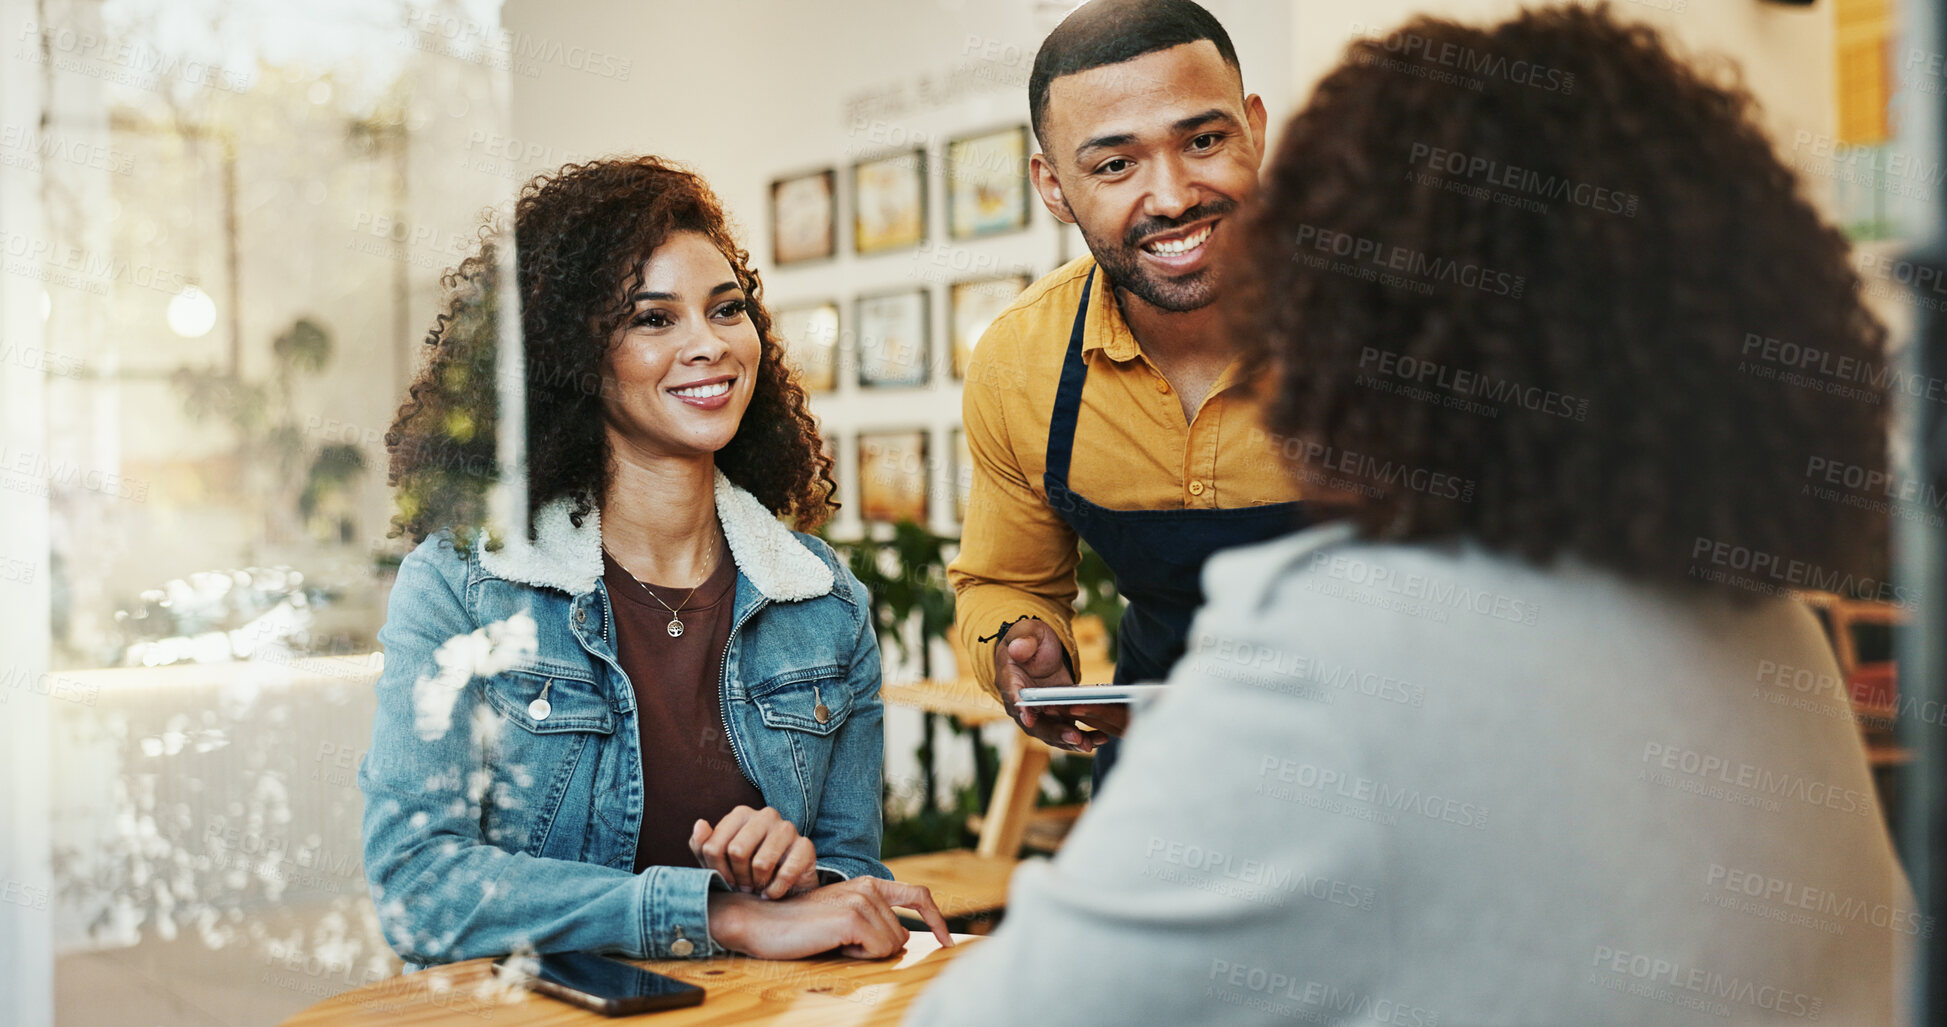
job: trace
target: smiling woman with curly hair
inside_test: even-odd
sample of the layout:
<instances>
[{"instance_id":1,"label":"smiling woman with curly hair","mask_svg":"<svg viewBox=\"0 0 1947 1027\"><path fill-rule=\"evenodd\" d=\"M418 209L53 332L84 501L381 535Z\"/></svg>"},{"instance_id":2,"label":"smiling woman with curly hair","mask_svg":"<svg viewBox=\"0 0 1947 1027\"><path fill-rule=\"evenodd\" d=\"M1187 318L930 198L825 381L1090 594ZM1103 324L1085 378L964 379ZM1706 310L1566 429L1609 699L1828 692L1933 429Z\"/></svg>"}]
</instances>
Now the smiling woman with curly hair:
<instances>
[{"instance_id":1,"label":"smiling woman with curly hair","mask_svg":"<svg viewBox=\"0 0 1947 1027\"><path fill-rule=\"evenodd\" d=\"M372 747L363 767L366 869L387 938L405 959L424 964L516 951L606 950L643 958L702 956L728 950L787 959L839 948L852 955L883 956L906 942L893 903L919 910L948 939L927 889L894 883L880 858L883 739L879 655L864 588L822 541L782 525L816 526L830 509L831 479L806 402L760 300L760 285L710 189L692 173L649 157L567 166L523 189L513 222L525 365L530 538L491 542L479 518L494 467L497 256L493 236L448 279L450 305L428 338L432 351L388 437L402 530L420 544L402 563L379 638L386 650Z\"/></svg>"},{"instance_id":2,"label":"smiling woman with curly hair","mask_svg":"<svg viewBox=\"0 0 1947 1027\"><path fill-rule=\"evenodd\" d=\"M1016 874L1002 928L946 970L916 1023L1021 1023L1057 1002L1104 1023L1630 1024L1894 1022L1899 951L1924 931L1893 852L1839 667L1813 613L1781 592L1818 574L1874 595L1884 514L1836 500L1807 470L1885 466L1882 328L1863 307L1844 239L1817 217L1757 126L1749 95L1674 58L1657 35L1598 8L1548 7L1484 29L1424 18L1354 44L1286 128L1247 226L1239 333L1264 370L1266 454L1341 504L1340 520L1211 558L1188 647L1161 698L1135 718L1116 775L1051 862ZM1806 383L1786 378L1787 343L1863 374Z\"/></svg>"},{"instance_id":3,"label":"smiling woman with curly hair","mask_svg":"<svg viewBox=\"0 0 1947 1027\"><path fill-rule=\"evenodd\" d=\"M748 408L733 438L716 455L717 466L735 483L806 531L826 521L836 489L804 392L786 363L746 252L735 245L716 198L701 179L654 158L594 162L538 177L524 189L515 213L526 382L530 513L561 496L573 497L577 522L604 496L612 470L604 427L602 345L635 310L624 288L657 245L674 231L699 232L724 254L749 301L745 311L763 350ZM485 231L482 248L447 276L448 308L426 340L431 352L386 440L392 454L391 481L405 500L395 525L416 543L440 528L475 527L484 518L485 486L494 476L496 238Z\"/></svg>"}]
</instances>

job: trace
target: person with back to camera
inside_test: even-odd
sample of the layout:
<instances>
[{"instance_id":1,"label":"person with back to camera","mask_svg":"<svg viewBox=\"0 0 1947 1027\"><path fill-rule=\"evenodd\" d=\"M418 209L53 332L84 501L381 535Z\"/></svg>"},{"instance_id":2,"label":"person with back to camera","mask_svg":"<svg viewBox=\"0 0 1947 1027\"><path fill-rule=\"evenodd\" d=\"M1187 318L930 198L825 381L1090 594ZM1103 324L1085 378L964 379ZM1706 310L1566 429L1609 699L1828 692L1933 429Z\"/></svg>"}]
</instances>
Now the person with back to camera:
<instances>
[{"instance_id":1,"label":"person with back to camera","mask_svg":"<svg viewBox=\"0 0 1947 1027\"><path fill-rule=\"evenodd\" d=\"M831 949L872 958L901 950L908 937L892 905L917 909L946 944L945 926L926 888L893 882L880 857L883 765L879 654L864 588L820 539L784 527L780 515L807 529L825 519L833 486L811 413L760 300L760 286L707 184L685 170L646 156L570 165L527 184L515 209L516 283L499 283L492 237L448 279L449 305L428 340L432 351L387 437L403 532L421 544L402 562L380 638L386 652L372 745L358 775L365 797L365 864L384 935L405 960L420 965L516 951L603 951L645 959L732 952L794 959ZM486 479L495 465L496 289L518 285L524 343L530 544L499 544L480 530Z\"/></svg>"},{"instance_id":2,"label":"person with back to camera","mask_svg":"<svg viewBox=\"0 0 1947 1027\"><path fill-rule=\"evenodd\" d=\"M1757 125L1750 95L1673 59L1656 33L1598 8L1537 10L1485 29L1419 18L1386 37L1357 41L1287 126L1243 235L1242 332L1269 396L1263 432L1340 512L1332 523L1211 559L1187 654L1127 736L1116 782L1085 814L1055 859L1017 870L1004 924L947 969L912 1014L914 1024L1026 1022L1058 1007L1099 1023L1507 1025L1899 1022L1898 965L1933 924L1917 915L1892 847L1832 649L1812 612L1787 593L1809 581L1900 604L1924 600L1885 580L1886 515L1817 495L1808 467L1887 467L1884 392L1832 393L1779 380L1764 341L1816 346L1849 366L1884 367L1886 332L1862 305L1845 237L1822 221ZM1475 54L1484 67L1560 70L1560 78L1481 75L1479 92L1441 78L1440 54Z\"/></svg>"}]
</instances>

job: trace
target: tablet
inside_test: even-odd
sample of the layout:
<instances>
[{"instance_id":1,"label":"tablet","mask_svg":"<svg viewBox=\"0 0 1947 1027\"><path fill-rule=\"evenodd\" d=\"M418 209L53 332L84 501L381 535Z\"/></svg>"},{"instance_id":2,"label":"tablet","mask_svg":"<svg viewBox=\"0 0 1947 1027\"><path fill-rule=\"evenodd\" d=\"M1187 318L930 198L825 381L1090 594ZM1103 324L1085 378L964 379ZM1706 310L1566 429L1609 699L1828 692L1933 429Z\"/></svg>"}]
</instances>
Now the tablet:
<instances>
[{"instance_id":1,"label":"tablet","mask_svg":"<svg viewBox=\"0 0 1947 1027\"><path fill-rule=\"evenodd\" d=\"M1020 690L1017 705L1023 707L1058 705L1093 705L1138 704L1152 699L1167 689L1167 685L1151 684L1116 685L1111 684L1029 687Z\"/></svg>"}]
</instances>

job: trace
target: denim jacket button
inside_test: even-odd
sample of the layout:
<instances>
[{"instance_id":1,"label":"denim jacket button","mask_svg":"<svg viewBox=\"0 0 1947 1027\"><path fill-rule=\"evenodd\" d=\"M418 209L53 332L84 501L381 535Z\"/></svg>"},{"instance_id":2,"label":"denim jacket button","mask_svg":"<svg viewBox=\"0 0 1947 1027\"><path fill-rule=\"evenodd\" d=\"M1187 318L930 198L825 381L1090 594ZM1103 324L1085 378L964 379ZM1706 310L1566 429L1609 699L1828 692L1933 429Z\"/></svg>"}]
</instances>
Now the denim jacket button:
<instances>
[{"instance_id":1,"label":"denim jacket button","mask_svg":"<svg viewBox=\"0 0 1947 1027\"><path fill-rule=\"evenodd\" d=\"M581 624L586 622L586 609L582 607L578 607L574 610L573 619L576 624Z\"/></svg>"},{"instance_id":2,"label":"denim jacket button","mask_svg":"<svg viewBox=\"0 0 1947 1027\"><path fill-rule=\"evenodd\" d=\"M669 947L670 954L679 958L689 957L694 951L695 945L686 938L678 937Z\"/></svg>"}]
</instances>

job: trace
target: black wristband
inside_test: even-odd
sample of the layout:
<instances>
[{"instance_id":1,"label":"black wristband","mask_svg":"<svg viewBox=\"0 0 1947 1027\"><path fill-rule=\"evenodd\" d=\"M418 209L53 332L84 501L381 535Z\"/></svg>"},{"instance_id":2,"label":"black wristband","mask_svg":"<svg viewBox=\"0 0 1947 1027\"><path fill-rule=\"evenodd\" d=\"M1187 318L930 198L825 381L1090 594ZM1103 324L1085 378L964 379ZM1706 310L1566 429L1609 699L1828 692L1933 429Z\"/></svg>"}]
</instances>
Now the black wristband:
<instances>
[{"instance_id":1,"label":"black wristband","mask_svg":"<svg viewBox=\"0 0 1947 1027\"><path fill-rule=\"evenodd\" d=\"M981 643L993 641L998 645L1005 637L1014 625L1024 620L1033 619L1039 621L1043 620L1036 615L1024 615L1024 616L1003 622L994 634L987 636L977 637L976 642ZM1071 657L1066 645L1060 647L1062 659L1065 666L1069 671L1071 680L1079 680L1075 668L1074 661Z\"/></svg>"},{"instance_id":2,"label":"black wristband","mask_svg":"<svg viewBox=\"0 0 1947 1027\"><path fill-rule=\"evenodd\" d=\"M993 635L977 637L976 642L981 643L1002 640L1015 624L1027 619L1042 620L1037 615L1026 615L1014 619L1002 622L999 628Z\"/></svg>"}]
</instances>

